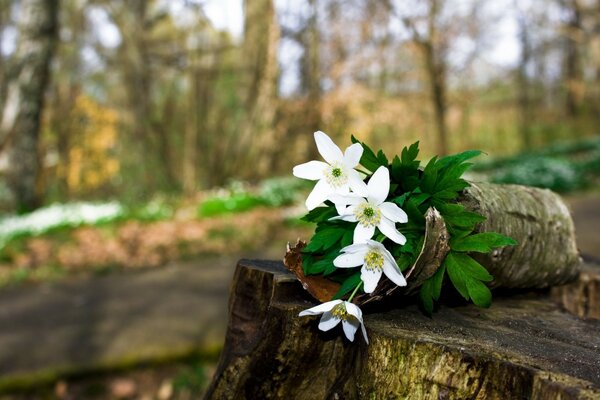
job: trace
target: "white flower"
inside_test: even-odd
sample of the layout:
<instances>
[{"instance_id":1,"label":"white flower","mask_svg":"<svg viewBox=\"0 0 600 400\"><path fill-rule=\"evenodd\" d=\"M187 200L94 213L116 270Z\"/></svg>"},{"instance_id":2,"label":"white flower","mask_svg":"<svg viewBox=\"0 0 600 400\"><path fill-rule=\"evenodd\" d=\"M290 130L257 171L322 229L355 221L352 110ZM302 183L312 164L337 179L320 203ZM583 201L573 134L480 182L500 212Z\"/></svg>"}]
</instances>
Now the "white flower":
<instances>
[{"instance_id":1,"label":"white flower","mask_svg":"<svg viewBox=\"0 0 600 400\"><path fill-rule=\"evenodd\" d=\"M363 152L362 146L358 143L353 144L346 149L344 154L340 149L325 133L318 131L314 133L315 141L319 152L326 162L318 161L310 161L306 163L298 165L293 168L293 175L299 178L318 181L314 188L306 200L306 205L309 210L315 209L318 205L329 199L332 194L350 194L350 189L355 193L362 196L367 196L367 188L359 174L354 168L358 165Z\"/></svg>"},{"instance_id":2,"label":"white flower","mask_svg":"<svg viewBox=\"0 0 600 400\"><path fill-rule=\"evenodd\" d=\"M393 282L399 286L406 286L406 281L395 260L389 251L380 243L369 239L366 243L355 244L344 247L341 251L343 254L339 255L332 263L339 268L351 268L361 266L361 279L364 284L364 291L367 293L372 293L376 287L383 273Z\"/></svg>"},{"instance_id":3,"label":"white flower","mask_svg":"<svg viewBox=\"0 0 600 400\"><path fill-rule=\"evenodd\" d=\"M323 314L319 323L318 328L323 331L328 331L338 325L341 320L344 333L349 340L353 341L357 330L360 325L363 335L368 345L368 339L362 316L362 312L359 307L352 303L341 300L333 300L300 312L299 316L316 315Z\"/></svg>"},{"instance_id":4,"label":"white flower","mask_svg":"<svg viewBox=\"0 0 600 400\"><path fill-rule=\"evenodd\" d=\"M331 219L340 219L351 222L358 222L354 232L354 243L363 243L372 238L377 227L386 237L403 246L406 242L406 237L396 229L395 223L406 223L408 220L407 214L399 207L395 204L390 202L385 202L389 192L390 184L389 172L386 167L380 166L369 180L367 187L368 193L366 198L355 196L344 196L343 203L352 204L340 213L338 208L339 216ZM342 203L341 196L337 196L338 203Z\"/></svg>"}]
</instances>

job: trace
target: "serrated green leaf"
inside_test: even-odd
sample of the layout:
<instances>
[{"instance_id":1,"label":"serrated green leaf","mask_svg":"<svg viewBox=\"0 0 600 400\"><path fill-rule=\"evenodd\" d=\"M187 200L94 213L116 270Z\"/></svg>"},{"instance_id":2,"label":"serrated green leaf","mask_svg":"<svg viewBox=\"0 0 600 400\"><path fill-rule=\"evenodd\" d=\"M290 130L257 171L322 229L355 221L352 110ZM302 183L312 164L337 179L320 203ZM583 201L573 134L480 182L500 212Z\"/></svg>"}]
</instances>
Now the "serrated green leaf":
<instances>
[{"instance_id":1,"label":"serrated green leaf","mask_svg":"<svg viewBox=\"0 0 600 400\"><path fill-rule=\"evenodd\" d=\"M389 165L389 163L388 159L382 150L379 150L377 154L377 159L380 165L387 166Z\"/></svg>"},{"instance_id":2,"label":"serrated green leaf","mask_svg":"<svg viewBox=\"0 0 600 400\"><path fill-rule=\"evenodd\" d=\"M320 222L327 221L328 219L337 215L337 212L333 206L329 206L327 207L319 207L315 208L302 217L301 220L307 222L319 223Z\"/></svg>"},{"instance_id":3,"label":"serrated green leaf","mask_svg":"<svg viewBox=\"0 0 600 400\"><path fill-rule=\"evenodd\" d=\"M480 264L467 254L463 253L458 253L454 252L451 252L453 260L460 266L465 275L475 280L489 282L493 280L493 276Z\"/></svg>"},{"instance_id":4,"label":"serrated green leaf","mask_svg":"<svg viewBox=\"0 0 600 400\"><path fill-rule=\"evenodd\" d=\"M399 206L402 207L405 201L411 194L412 193L408 192L400 196L398 196L391 200L395 203Z\"/></svg>"},{"instance_id":5,"label":"serrated green leaf","mask_svg":"<svg viewBox=\"0 0 600 400\"><path fill-rule=\"evenodd\" d=\"M440 168L444 168L451 164L459 164L470 159L479 156L484 152L477 150L469 150L461 153L456 154L443 157L439 160L439 164Z\"/></svg>"},{"instance_id":6,"label":"serrated green leaf","mask_svg":"<svg viewBox=\"0 0 600 400\"><path fill-rule=\"evenodd\" d=\"M467 278L463 271L461 267L454 258L454 255L451 251L446 257L444 261L445 266L451 281L453 285L460 294L467 300L469 300L469 295L467 285Z\"/></svg>"},{"instance_id":7,"label":"serrated green leaf","mask_svg":"<svg viewBox=\"0 0 600 400\"><path fill-rule=\"evenodd\" d=\"M468 288L468 292L470 297L474 304L480 307L488 308L491 304L492 300L491 292L487 286L481 282L476 280L472 280L474 281L469 282Z\"/></svg>"},{"instance_id":8,"label":"serrated green leaf","mask_svg":"<svg viewBox=\"0 0 600 400\"><path fill-rule=\"evenodd\" d=\"M450 240L451 250L463 252L474 252L487 253L491 251L495 248L506 246L515 245L518 243L511 238L495 232L484 232L460 238Z\"/></svg>"},{"instance_id":9,"label":"serrated green leaf","mask_svg":"<svg viewBox=\"0 0 600 400\"><path fill-rule=\"evenodd\" d=\"M325 251L332 247L339 241L340 241L347 230L342 227L336 226L332 226L329 225L325 226L318 226L315 233L308 244L302 252L313 252Z\"/></svg>"},{"instance_id":10,"label":"serrated green leaf","mask_svg":"<svg viewBox=\"0 0 600 400\"><path fill-rule=\"evenodd\" d=\"M447 224L453 225L457 227L470 228L472 229L476 224L482 222L487 219L481 215L474 212L466 211L460 212L462 213L451 215L445 215L444 219Z\"/></svg>"},{"instance_id":11,"label":"serrated green leaf","mask_svg":"<svg viewBox=\"0 0 600 400\"><path fill-rule=\"evenodd\" d=\"M334 295L332 300L339 299L346 295L356 288L356 287L361 281L360 275L360 271L358 271L346 279L342 284L338 292Z\"/></svg>"},{"instance_id":12,"label":"serrated green leaf","mask_svg":"<svg viewBox=\"0 0 600 400\"><path fill-rule=\"evenodd\" d=\"M432 283L432 295L433 299L437 301L438 300L441 293L442 286L446 270L446 267L443 263L438 270L436 272L430 279Z\"/></svg>"},{"instance_id":13,"label":"serrated green leaf","mask_svg":"<svg viewBox=\"0 0 600 400\"><path fill-rule=\"evenodd\" d=\"M437 156L434 156L428 163L423 171L420 188L424 193L428 193L432 194L435 193L435 185L437 180L438 174L438 170L436 166Z\"/></svg>"},{"instance_id":14,"label":"serrated green leaf","mask_svg":"<svg viewBox=\"0 0 600 400\"><path fill-rule=\"evenodd\" d=\"M379 161L377 157L371 148L367 145L365 143L361 142L352 135L351 138L352 143L358 143L362 145L363 151L360 161L360 164L368 170L374 173L380 165Z\"/></svg>"}]
</instances>

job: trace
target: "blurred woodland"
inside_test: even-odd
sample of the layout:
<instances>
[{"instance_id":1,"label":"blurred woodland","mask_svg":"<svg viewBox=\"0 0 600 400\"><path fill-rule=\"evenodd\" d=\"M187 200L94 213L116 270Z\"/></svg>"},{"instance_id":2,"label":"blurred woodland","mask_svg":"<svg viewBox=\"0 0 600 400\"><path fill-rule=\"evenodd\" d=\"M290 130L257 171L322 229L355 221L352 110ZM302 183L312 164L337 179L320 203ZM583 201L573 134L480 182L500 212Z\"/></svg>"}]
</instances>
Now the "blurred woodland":
<instances>
[{"instance_id":1,"label":"blurred woodland","mask_svg":"<svg viewBox=\"0 0 600 400\"><path fill-rule=\"evenodd\" d=\"M420 140L426 156L476 148L496 156L537 148L548 143L597 135L600 122L600 0L424 0L245 0L242 31L240 37L216 28L205 12L205 0L1 0L0 9L0 202L23 212L53 201L118 198L131 202L146 201L157 193L192 194L199 190L221 186L233 178L255 182L266 177L289 174L293 165L316 156L311 132L321 129L341 143L349 143L349 133L393 154L409 143ZM509 37L513 46L497 44Z\"/></svg>"}]
</instances>

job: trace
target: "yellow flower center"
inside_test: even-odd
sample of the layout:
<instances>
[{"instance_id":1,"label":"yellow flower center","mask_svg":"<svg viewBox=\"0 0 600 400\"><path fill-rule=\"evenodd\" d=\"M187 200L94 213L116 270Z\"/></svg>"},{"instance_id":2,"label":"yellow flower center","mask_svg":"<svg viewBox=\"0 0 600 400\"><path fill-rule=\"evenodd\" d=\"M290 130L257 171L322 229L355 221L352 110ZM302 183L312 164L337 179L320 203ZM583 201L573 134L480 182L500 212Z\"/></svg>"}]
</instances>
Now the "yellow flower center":
<instances>
[{"instance_id":1,"label":"yellow flower center","mask_svg":"<svg viewBox=\"0 0 600 400\"><path fill-rule=\"evenodd\" d=\"M333 307L332 311L331 312L334 317L343 321L348 320L349 316L347 312L345 304L342 302Z\"/></svg>"},{"instance_id":2,"label":"yellow flower center","mask_svg":"<svg viewBox=\"0 0 600 400\"><path fill-rule=\"evenodd\" d=\"M355 212L355 216L359 223L365 226L377 226L381 219L381 213L378 207L374 207L370 204L365 202L361 204L356 208Z\"/></svg>"},{"instance_id":3,"label":"yellow flower center","mask_svg":"<svg viewBox=\"0 0 600 400\"><path fill-rule=\"evenodd\" d=\"M375 250L371 250L364 256L364 264L367 270L382 270L384 263L384 258L380 251Z\"/></svg>"}]
</instances>

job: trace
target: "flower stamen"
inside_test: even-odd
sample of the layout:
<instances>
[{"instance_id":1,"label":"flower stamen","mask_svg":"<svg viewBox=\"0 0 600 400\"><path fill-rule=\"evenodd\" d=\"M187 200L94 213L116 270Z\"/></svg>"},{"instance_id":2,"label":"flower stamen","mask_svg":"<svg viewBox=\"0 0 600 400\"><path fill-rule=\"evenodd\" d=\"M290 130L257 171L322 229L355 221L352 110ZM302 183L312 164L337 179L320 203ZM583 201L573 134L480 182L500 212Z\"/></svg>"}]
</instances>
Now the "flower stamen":
<instances>
[{"instance_id":1,"label":"flower stamen","mask_svg":"<svg viewBox=\"0 0 600 400\"><path fill-rule=\"evenodd\" d=\"M381 213L378 207L374 207L368 203L363 203L356 208L355 212L355 216L359 223L365 226L377 226L381 219Z\"/></svg>"},{"instance_id":2,"label":"flower stamen","mask_svg":"<svg viewBox=\"0 0 600 400\"><path fill-rule=\"evenodd\" d=\"M339 305L334 306L331 312L334 317L340 320L344 321L348 320L349 315L347 312L346 307L344 303L337 304Z\"/></svg>"},{"instance_id":3,"label":"flower stamen","mask_svg":"<svg viewBox=\"0 0 600 400\"><path fill-rule=\"evenodd\" d=\"M382 253L376 250L371 250L365 255L364 260L364 265L367 270L383 270L384 262L384 257Z\"/></svg>"},{"instance_id":4,"label":"flower stamen","mask_svg":"<svg viewBox=\"0 0 600 400\"><path fill-rule=\"evenodd\" d=\"M348 177L345 172L343 167L336 163L331 165L330 167L326 169L325 176L327 183L334 188L338 188L344 185L348 182Z\"/></svg>"}]
</instances>

